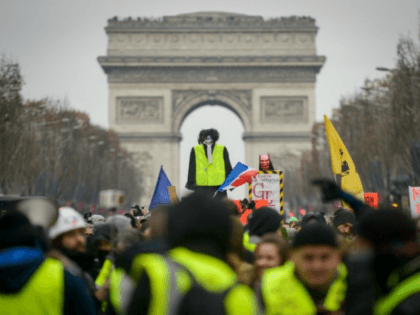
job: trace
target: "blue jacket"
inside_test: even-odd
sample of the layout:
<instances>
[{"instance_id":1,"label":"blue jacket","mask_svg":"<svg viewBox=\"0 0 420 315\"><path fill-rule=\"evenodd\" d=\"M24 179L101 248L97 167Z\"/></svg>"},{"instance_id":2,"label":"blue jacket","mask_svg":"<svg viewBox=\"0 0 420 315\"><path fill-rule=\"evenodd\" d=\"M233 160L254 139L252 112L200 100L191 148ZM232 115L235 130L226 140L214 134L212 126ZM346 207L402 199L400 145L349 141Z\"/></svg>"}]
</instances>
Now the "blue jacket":
<instances>
[{"instance_id":1,"label":"blue jacket","mask_svg":"<svg viewBox=\"0 0 420 315\"><path fill-rule=\"evenodd\" d=\"M18 293L25 285L37 269L44 262L44 254L42 250L38 248L26 247L16 247L4 249L0 253L0 294L11 294ZM65 270L64 273L64 305L63 314L69 315L74 314L96 314L96 308L94 299L88 293L85 286L80 278L74 276Z\"/></svg>"}]
</instances>

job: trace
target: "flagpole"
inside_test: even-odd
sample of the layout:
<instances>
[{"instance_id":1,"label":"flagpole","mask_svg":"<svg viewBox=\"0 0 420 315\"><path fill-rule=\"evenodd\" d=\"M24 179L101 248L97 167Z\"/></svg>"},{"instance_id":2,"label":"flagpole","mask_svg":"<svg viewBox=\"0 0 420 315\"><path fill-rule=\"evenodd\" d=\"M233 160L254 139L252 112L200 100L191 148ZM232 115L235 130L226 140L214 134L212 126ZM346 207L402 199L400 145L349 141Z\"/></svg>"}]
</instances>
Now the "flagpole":
<instances>
[{"instance_id":1,"label":"flagpole","mask_svg":"<svg viewBox=\"0 0 420 315\"><path fill-rule=\"evenodd\" d=\"M341 184L341 174L334 174L334 178L337 185L340 189L342 189ZM343 201L342 199L339 199L339 206L343 207L344 206Z\"/></svg>"}]
</instances>

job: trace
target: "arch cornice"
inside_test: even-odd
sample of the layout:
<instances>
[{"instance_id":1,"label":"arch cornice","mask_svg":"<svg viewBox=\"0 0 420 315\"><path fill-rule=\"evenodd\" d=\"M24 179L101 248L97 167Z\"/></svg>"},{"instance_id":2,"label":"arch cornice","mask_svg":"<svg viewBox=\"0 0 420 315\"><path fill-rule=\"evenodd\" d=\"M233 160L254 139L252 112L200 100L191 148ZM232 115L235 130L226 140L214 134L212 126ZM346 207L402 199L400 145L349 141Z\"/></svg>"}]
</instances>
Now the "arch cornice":
<instances>
[{"instance_id":1,"label":"arch cornice","mask_svg":"<svg viewBox=\"0 0 420 315\"><path fill-rule=\"evenodd\" d=\"M245 132L249 132L252 130L251 125L252 97L252 90L236 90L172 90L172 103L173 121L172 130L174 133L178 133L182 123L188 114L198 107L205 105L220 105L230 109L240 118L245 128Z\"/></svg>"}]
</instances>

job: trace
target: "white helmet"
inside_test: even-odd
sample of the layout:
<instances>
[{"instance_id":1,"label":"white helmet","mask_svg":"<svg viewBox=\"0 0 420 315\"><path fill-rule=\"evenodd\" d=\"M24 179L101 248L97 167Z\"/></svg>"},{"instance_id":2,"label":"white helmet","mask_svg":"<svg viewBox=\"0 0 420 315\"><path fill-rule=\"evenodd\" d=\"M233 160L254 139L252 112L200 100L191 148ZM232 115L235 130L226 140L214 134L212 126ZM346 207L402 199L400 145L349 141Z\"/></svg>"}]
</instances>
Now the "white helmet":
<instances>
[{"instance_id":1,"label":"white helmet","mask_svg":"<svg viewBox=\"0 0 420 315\"><path fill-rule=\"evenodd\" d=\"M75 209L68 207L63 207L59 209L59 215L57 220L54 225L50 227L49 232L49 236L51 240L55 239L58 236L64 233L74 230L86 227L86 224L82 215L78 213Z\"/></svg>"}]
</instances>

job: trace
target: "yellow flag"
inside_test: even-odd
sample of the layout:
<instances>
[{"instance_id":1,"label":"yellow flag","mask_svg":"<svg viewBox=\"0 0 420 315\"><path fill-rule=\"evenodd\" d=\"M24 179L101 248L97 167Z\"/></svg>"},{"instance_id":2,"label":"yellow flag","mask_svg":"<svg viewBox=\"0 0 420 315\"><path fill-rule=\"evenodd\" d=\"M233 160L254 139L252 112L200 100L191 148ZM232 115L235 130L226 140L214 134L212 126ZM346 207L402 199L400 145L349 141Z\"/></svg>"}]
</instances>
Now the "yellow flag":
<instances>
[{"instance_id":1,"label":"yellow flag","mask_svg":"<svg viewBox=\"0 0 420 315\"><path fill-rule=\"evenodd\" d=\"M327 116L324 115L324 120L326 133L330 151L331 163L333 173L341 176L341 189L353 195L364 202L364 193L362 184L352 159L344 144L333 125L330 121Z\"/></svg>"}]
</instances>

